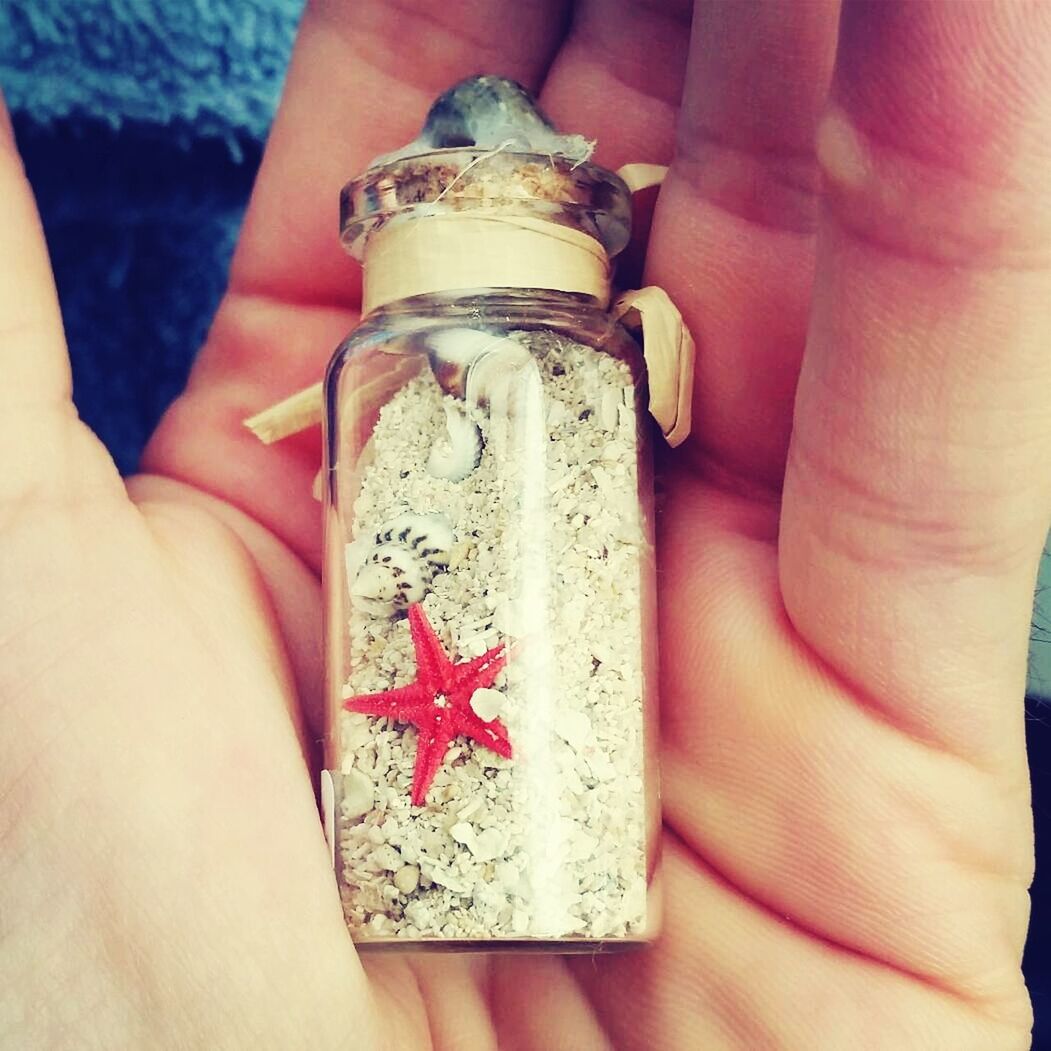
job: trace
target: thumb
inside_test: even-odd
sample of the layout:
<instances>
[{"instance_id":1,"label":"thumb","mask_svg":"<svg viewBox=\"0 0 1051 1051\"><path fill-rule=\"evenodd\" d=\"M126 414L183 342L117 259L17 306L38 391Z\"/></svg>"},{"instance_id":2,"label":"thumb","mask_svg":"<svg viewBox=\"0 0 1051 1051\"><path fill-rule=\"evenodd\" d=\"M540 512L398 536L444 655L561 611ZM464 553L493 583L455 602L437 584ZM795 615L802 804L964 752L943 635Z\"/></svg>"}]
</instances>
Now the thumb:
<instances>
[{"instance_id":1,"label":"thumb","mask_svg":"<svg viewBox=\"0 0 1051 1051\"><path fill-rule=\"evenodd\" d=\"M117 493L122 489L113 464L93 435L78 420L71 399L71 375L57 297L40 221L16 145L7 109L0 97L0 507L45 493L51 501L58 495L73 497L101 488Z\"/></svg>"}]
</instances>

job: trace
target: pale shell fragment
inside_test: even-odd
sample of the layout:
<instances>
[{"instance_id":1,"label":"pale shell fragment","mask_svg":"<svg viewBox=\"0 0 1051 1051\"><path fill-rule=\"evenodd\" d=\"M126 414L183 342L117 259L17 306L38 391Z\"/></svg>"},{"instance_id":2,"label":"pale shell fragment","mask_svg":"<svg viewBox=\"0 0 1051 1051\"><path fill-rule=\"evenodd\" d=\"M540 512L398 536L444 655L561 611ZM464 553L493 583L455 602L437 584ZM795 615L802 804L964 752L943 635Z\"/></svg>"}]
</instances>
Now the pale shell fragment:
<instances>
[{"instance_id":1,"label":"pale shell fragment","mask_svg":"<svg viewBox=\"0 0 1051 1051\"><path fill-rule=\"evenodd\" d=\"M606 431L615 431L618 426L620 399L618 390L608 386L603 392L601 401L599 405L599 422Z\"/></svg>"},{"instance_id":2,"label":"pale shell fragment","mask_svg":"<svg viewBox=\"0 0 1051 1051\"><path fill-rule=\"evenodd\" d=\"M574 710L564 710L556 724L556 731L561 738L575 750L580 750L591 741L593 733L591 721L585 712Z\"/></svg>"},{"instance_id":3,"label":"pale shell fragment","mask_svg":"<svg viewBox=\"0 0 1051 1051\"><path fill-rule=\"evenodd\" d=\"M510 862L506 861L498 862L495 868L495 875L498 883L506 893L512 893L518 889L520 882L520 873L518 868Z\"/></svg>"},{"instance_id":4,"label":"pale shell fragment","mask_svg":"<svg viewBox=\"0 0 1051 1051\"><path fill-rule=\"evenodd\" d=\"M503 855L507 847L507 835L501 830L494 827L484 829L476 838L473 847L469 844L467 845L477 859L484 861L490 860Z\"/></svg>"},{"instance_id":5,"label":"pale shell fragment","mask_svg":"<svg viewBox=\"0 0 1051 1051\"><path fill-rule=\"evenodd\" d=\"M445 866L433 862L429 867L429 874L433 882L455 893L464 894L468 892L470 888L468 883Z\"/></svg>"},{"instance_id":6,"label":"pale shell fragment","mask_svg":"<svg viewBox=\"0 0 1051 1051\"><path fill-rule=\"evenodd\" d=\"M466 822L460 822L453 825L449 830L452 837L455 841L470 848L474 841L476 835L474 827L470 824Z\"/></svg>"},{"instance_id":7,"label":"pale shell fragment","mask_svg":"<svg viewBox=\"0 0 1051 1051\"><path fill-rule=\"evenodd\" d=\"M502 692L489 688L479 688L471 695L470 706L477 716L485 722L489 722L498 717L504 705L505 696Z\"/></svg>"},{"instance_id":8,"label":"pale shell fragment","mask_svg":"<svg viewBox=\"0 0 1051 1051\"><path fill-rule=\"evenodd\" d=\"M396 872L393 877L394 886L403 894L411 894L416 890L419 884L420 876L420 869L415 865L405 865Z\"/></svg>"},{"instance_id":9,"label":"pale shell fragment","mask_svg":"<svg viewBox=\"0 0 1051 1051\"><path fill-rule=\"evenodd\" d=\"M374 786L368 776L358 769L352 769L343 776L342 812L345 818L351 820L363 816L373 808L374 802Z\"/></svg>"},{"instance_id":10,"label":"pale shell fragment","mask_svg":"<svg viewBox=\"0 0 1051 1051\"><path fill-rule=\"evenodd\" d=\"M388 844L385 844L373 852L371 856L373 861L382 868L391 871L398 870L402 865L402 858L398 851L392 846Z\"/></svg>"},{"instance_id":11,"label":"pale shell fragment","mask_svg":"<svg viewBox=\"0 0 1051 1051\"><path fill-rule=\"evenodd\" d=\"M478 833L473 826L465 822L455 824L449 831L454 840L467 847L471 854L480 861L487 861L499 857L505 852L508 842L506 833L499 829L494 827L487 828Z\"/></svg>"}]
</instances>

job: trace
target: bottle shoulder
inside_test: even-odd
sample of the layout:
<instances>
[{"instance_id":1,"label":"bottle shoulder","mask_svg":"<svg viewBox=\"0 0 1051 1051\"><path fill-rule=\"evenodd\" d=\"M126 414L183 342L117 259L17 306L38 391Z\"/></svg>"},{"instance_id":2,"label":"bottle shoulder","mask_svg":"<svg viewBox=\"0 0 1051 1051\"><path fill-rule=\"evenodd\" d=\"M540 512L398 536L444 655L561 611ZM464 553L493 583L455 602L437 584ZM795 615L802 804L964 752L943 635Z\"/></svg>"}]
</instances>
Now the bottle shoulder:
<instances>
[{"instance_id":1,"label":"bottle shoulder","mask_svg":"<svg viewBox=\"0 0 1051 1051\"><path fill-rule=\"evenodd\" d=\"M431 294L408 299L378 310L353 329L336 349L329 370L343 368L348 359L382 354L404 356L430 356L435 338L447 344L458 328L516 339L528 345L530 333L547 333L606 352L631 363L641 362L641 352L633 337L604 307L587 297L545 291L533 294L499 291L470 295Z\"/></svg>"}]
</instances>

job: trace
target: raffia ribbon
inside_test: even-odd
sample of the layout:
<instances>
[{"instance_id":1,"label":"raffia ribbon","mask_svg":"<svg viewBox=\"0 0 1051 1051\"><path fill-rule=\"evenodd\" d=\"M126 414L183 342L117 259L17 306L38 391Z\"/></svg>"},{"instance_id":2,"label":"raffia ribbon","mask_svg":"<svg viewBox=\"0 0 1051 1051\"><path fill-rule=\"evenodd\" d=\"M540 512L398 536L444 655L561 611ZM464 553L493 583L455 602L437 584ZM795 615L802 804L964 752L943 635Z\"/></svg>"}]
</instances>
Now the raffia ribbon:
<instances>
[{"instance_id":1,"label":"raffia ribbon","mask_svg":"<svg viewBox=\"0 0 1051 1051\"><path fill-rule=\"evenodd\" d=\"M263 443L268 445L322 423L324 399L322 382L318 382L274 404L243 421L244 425Z\"/></svg>"},{"instance_id":2,"label":"raffia ribbon","mask_svg":"<svg viewBox=\"0 0 1051 1051\"><path fill-rule=\"evenodd\" d=\"M363 316L385 304L415 295L483 287L502 288L538 287L593 296L604 306L608 303L611 266L601 242L575 229L524 216L505 215L479 216L471 212L429 216L424 224L416 221L393 224L380 230L369 239L363 285Z\"/></svg>"},{"instance_id":3,"label":"raffia ribbon","mask_svg":"<svg viewBox=\"0 0 1051 1051\"><path fill-rule=\"evenodd\" d=\"M673 447L680 445L690 434L692 414L692 394L695 354L694 341L677 308L663 289L653 286L623 293L611 307L611 315L641 337L648 376L650 396L649 411L659 425L668 444Z\"/></svg>"},{"instance_id":4,"label":"raffia ribbon","mask_svg":"<svg viewBox=\"0 0 1051 1051\"><path fill-rule=\"evenodd\" d=\"M544 287L591 293L602 303L609 302L608 267L597 258L602 248L591 238L555 224L525 219L474 218L467 216L431 217L425 227L439 236L432 238L411 223L385 233L371 249L365 284L366 314L386 302L423 292L487 286L512 287ZM671 446L680 445L690 433L695 344L678 310L664 291L653 286L623 293L611 307L611 315L641 337L649 381L650 411ZM321 423L324 406L323 384L319 383L298 392L243 422L266 445ZM631 164L618 172L633 192L661 184L667 169L658 165ZM459 230L473 241L472 251L453 254L442 249L457 240ZM460 261L450 269L448 259Z\"/></svg>"},{"instance_id":5,"label":"raffia ribbon","mask_svg":"<svg viewBox=\"0 0 1051 1051\"><path fill-rule=\"evenodd\" d=\"M662 184L668 172L668 167L661 165L642 163L629 163L619 168L617 174L633 193Z\"/></svg>"}]
</instances>

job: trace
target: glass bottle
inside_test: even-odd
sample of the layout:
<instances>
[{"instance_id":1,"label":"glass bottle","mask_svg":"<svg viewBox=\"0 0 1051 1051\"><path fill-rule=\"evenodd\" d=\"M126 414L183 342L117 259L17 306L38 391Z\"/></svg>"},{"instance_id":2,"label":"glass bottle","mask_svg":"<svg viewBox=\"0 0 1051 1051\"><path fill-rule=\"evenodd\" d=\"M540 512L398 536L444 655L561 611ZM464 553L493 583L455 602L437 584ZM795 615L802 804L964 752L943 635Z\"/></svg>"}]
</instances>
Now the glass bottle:
<instances>
[{"instance_id":1,"label":"glass bottle","mask_svg":"<svg viewBox=\"0 0 1051 1051\"><path fill-rule=\"evenodd\" d=\"M652 481L644 365L637 344L607 313L609 260L628 242L630 193L616 175L570 157L459 144L382 161L345 188L342 201L344 245L366 264L364 320L337 351L326 375L325 565L328 717L323 793L326 824L347 922L358 945L422 948L581 950L646 942L657 932L655 877L659 823L655 746L656 641Z\"/></svg>"}]
</instances>

